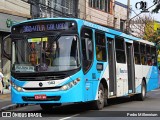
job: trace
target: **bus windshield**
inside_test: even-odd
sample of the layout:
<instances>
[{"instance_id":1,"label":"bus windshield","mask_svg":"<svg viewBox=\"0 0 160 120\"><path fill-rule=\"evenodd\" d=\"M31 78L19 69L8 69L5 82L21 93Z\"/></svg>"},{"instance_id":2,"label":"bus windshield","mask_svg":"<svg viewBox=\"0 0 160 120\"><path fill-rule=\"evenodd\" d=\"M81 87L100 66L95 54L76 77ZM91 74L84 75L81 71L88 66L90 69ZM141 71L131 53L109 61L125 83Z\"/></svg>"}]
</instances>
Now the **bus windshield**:
<instances>
[{"instance_id":1,"label":"bus windshield","mask_svg":"<svg viewBox=\"0 0 160 120\"><path fill-rule=\"evenodd\" d=\"M52 36L37 38L22 39L14 40L12 49L12 70L16 72L40 72L38 71L53 72L64 71L76 69L78 68L80 64L79 49L79 42L77 36L71 35L69 36L62 36L58 38L58 39Z\"/></svg>"}]
</instances>

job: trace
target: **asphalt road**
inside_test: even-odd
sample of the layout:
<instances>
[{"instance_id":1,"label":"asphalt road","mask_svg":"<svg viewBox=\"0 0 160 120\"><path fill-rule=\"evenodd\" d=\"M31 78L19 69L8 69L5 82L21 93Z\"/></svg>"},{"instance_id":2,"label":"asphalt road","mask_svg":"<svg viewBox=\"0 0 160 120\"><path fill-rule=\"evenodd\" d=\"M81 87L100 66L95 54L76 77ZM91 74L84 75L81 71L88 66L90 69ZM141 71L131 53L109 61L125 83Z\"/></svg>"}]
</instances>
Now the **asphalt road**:
<instances>
[{"instance_id":1,"label":"asphalt road","mask_svg":"<svg viewBox=\"0 0 160 120\"><path fill-rule=\"evenodd\" d=\"M132 100L128 98L124 98L112 99L109 101L109 105L104 108L103 110L97 111L90 108L88 104L77 104L65 105L61 107L57 107L53 109L53 111L48 112L42 111L39 105L30 105L25 107L14 109L16 110L11 110L12 114L14 116L16 116L16 114L13 114L13 112L17 112L23 114L23 115L33 113L37 113L38 116L42 116L42 118L32 118L32 116L29 118L24 118L23 119L27 119L32 120L30 119L58 120L68 120L66 119L75 120L83 120L81 119L88 120L111 120L152 120L158 120L160 119L160 89L158 89L148 93L146 98L145 101L138 101ZM0 119L4 120L17 120L22 119L21 117L7 117L3 118ZM159 117L148 117L148 113L149 115L150 116L156 116L158 115ZM144 116L142 117L136 117L138 116Z\"/></svg>"}]
</instances>

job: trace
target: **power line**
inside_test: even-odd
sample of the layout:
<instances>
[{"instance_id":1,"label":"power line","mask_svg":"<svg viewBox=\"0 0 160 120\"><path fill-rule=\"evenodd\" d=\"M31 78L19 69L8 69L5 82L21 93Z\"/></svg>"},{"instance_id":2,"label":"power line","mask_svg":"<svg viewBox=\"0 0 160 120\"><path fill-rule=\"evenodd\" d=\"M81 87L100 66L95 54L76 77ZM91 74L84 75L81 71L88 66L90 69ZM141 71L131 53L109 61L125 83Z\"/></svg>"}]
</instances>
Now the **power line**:
<instances>
[{"instance_id":1,"label":"power line","mask_svg":"<svg viewBox=\"0 0 160 120\"><path fill-rule=\"evenodd\" d=\"M139 16L138 15L139 19L141 19L147 26L148 23ZM137 14L133 9L132 11L137 15ZM155 29L153 27L149 26L150 28Z\"/></svg>"}]
</instances>

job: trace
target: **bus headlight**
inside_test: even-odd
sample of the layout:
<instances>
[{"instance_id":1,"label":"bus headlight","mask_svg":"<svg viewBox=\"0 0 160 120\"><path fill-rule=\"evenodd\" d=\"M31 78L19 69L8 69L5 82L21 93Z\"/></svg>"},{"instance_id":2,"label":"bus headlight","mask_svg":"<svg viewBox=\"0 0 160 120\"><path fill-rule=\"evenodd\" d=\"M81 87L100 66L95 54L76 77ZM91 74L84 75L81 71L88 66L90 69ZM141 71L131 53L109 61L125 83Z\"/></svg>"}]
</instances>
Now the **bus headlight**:
<instances>
[{"instance_id":1,"label":"bus headlight","mask_svg":"<svg viewBox=\"0 0 160 120\"><path fill-rule=\"evenodd\" d=\"M77 79L67 84L62 86L60 89L61 90L65 90L63 91L70 89L71 88L77 84L78 84L79 81L80 83L80 78L77 78Z\"/></svg>"},{"instance_id":2,"label":"bus headlight","mask_svg":"<svg viewBox=\"0 0 160 120\"><path fill-rule=\"evenodd\" d=\"M22 87L20 87L16 85L13 83L12 82L12 87L18 91L21 92L23 91Z\"/></svg>"}]
</instances>

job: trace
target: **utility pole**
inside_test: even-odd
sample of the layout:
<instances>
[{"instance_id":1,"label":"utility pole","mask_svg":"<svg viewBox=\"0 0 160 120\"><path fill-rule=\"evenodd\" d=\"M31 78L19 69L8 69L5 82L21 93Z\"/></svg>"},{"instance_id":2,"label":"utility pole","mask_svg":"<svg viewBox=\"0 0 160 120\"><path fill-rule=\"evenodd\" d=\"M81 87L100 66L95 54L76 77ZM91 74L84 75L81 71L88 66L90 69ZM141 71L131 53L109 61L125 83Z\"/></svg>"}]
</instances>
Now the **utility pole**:
<instances>
[{"instance_id":1,"label":"utility pole","mask_svg":"<svg viewBox=\"0 0 160 120\"><path fill-rule=\"evenodd\" d=\"M127 1L127 7L128 5L127 10L127 19L126 28L126 32L129 33L130 23L129 19L130 15L130 0Z\"/></svg>"}]
</instances>

